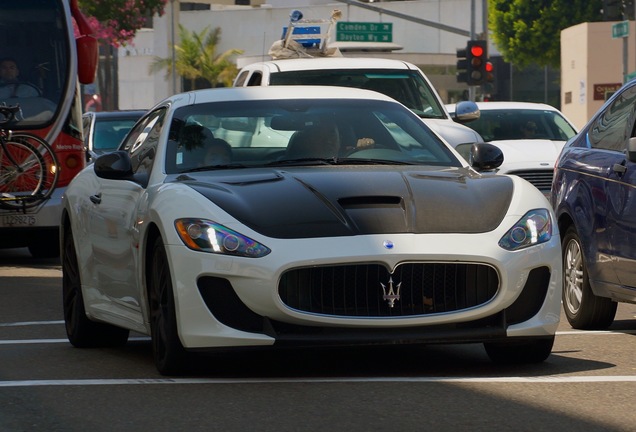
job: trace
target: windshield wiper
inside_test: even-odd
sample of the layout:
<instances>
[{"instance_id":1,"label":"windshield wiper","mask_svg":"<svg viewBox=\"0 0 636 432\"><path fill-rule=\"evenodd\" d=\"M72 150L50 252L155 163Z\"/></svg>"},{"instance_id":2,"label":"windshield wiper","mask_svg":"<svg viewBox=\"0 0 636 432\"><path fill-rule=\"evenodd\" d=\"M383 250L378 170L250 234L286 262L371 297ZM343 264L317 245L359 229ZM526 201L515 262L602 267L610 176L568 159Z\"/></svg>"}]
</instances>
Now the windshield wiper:
<instances>
[{"instance_id":1,"label":"windshield wiper","mask_svg":"<svg viewBox=\"0 0 636 432\"><path fill-rule=\"evenodd\" d=\"M344 165L412 165L412 162L386 159L373 159L351 158L338 158L335 164Z\"/></svg>"},{"instance_id":2,"label":"windshield wiper","mask_svg":"<svg viewBox=\"0 0 636 432\"><path fill-rule=\"evenodd\" d=\"M276 166L283 165L281 166L298 165L316 165L314 164L323 165L330 165L337 164L337 158L317 158L314 157L310 158L306 158L286 159L274 161L268 163L263 166Z\"/></svg>"},{"instance_id":3,"label":"windshield wiper","mask_svg":"<svg viewBox=\"0 0 636 432\"><path fill-rule=\"evenodd\" d=\"M293 159L274 161L266 164L265 166L277 166L282 165L286 166L293 165L312 165L316 164L323 165L411 165L412 162L401 161L380 159L344 158L300 158L298 159Z\"/></svg>"},{"instance_id":4,"label":"windshield wiper","mask_svg":"<svg viewBox=\"0 0 636 432\"><path fill-rule=\"evenodd\" d=\"M182 173L193 172L207 171L211 170L228 169L238 169L245 168L248 166L241 164L226 164L222 165L210 165L204 166L188 169L181 171Z\"/></svg>"}]
</instances>

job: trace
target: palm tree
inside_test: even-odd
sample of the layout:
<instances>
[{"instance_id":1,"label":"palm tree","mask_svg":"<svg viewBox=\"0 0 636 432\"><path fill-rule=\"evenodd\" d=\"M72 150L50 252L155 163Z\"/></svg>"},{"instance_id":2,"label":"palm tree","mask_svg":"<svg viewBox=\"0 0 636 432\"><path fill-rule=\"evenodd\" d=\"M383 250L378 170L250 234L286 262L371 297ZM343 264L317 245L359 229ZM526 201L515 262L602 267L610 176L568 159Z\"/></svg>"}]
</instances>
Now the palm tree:
<instances>
[{"instance_id":1,"label":"palm tree","mask_svg":"<svg viewBox=\"0 0 636 432\"><path fill-rule=\"evenodd\" d=\"M221 29L217 27L209 33L209 26L198 33L194 31L190 32L179 24L180 45L175 44L175 70L178 75L190 81L190 87L195 90L197 79L205 79L211 87L224 86L230 86L238 70L235 64L230 60L231 56L242 54L243 50L235 49L230 49L216 56L217 47L220 40ZM172 72L172 58L165 58L155 57L149 68L149 73L155 73L163 69L167 69L166 78L170 77Z\"/></svg>"}]
</instances>

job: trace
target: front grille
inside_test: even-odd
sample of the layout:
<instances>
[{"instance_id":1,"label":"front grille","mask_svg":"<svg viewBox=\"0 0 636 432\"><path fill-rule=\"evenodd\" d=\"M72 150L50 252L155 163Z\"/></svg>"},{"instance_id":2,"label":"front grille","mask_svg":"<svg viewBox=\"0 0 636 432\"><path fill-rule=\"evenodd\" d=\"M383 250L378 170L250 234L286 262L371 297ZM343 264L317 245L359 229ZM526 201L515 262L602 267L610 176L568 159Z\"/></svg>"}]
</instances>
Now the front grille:
<instances>
[{"instance_id":1,"label":"front grille","mask_svg":"<svg viewBox=\"0 0 636 432\"><path fill-rule=\"evenodd\" d=\"M553 169L548 169L544 170L525 170L513 171L506 173L516 175L523 178L535 186L538 190L550 190L552 183L554 171Z\"/></svg>"},{"instance_id":2,"label":"front grille","mask_svg":"<svg viewBox=\"0 0 636 432\"><path fill-rule=\"evenodd\" d=\"M415 316L457 311L481 305L492 299L498 291L499 279L496 270L488 265L464 263L408 263L398 266L392 274L382 265L352 265L303 268L291 270L283 274L279 286L279 294L283 302L291 308L310 313L334 316L370 317ZM394 294L398 294L399 284L399 298L395 299L393 307L390 306L391 300L385 297L392 285Z\"/></svg>"}]
</instances>

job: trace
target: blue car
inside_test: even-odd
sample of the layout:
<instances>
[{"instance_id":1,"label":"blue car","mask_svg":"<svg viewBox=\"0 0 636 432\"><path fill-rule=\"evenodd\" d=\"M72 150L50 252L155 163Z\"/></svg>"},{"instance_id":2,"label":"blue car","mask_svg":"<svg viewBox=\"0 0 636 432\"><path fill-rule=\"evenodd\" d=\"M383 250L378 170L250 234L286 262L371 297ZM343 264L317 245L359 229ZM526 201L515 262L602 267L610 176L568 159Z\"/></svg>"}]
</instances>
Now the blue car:
<instances>
[{"instance_id":1,"label":"blue car","mask_svg":"<svg viewBox=\"0 0 636 432\"><path fill-rule=\"evenodd\" d=\"M636 80L625 85L605 103L580 132L567 142L556 163L551 195L551 202L556 213L562 240L563 268L563 307L568 320L572 327L579 329L602 329L612 325L619 302L636 303Z\"/></svg>"}]
</instances>

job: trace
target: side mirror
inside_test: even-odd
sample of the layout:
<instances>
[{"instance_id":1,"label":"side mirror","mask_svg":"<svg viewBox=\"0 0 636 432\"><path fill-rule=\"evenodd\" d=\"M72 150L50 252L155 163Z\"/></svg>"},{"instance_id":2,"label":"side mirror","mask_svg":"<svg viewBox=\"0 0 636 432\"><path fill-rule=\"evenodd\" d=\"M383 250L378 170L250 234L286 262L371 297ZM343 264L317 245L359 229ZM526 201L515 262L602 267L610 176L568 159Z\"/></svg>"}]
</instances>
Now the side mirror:
<instances>
[{"instance_id":1,"label":"side mirror","mask_svg":"<svg viewBox=\"0 0 636 432\"><path fill-rule=\"evenodd\" d=\"M453 120L459 123L467 123L471 121L476 120L480 118L480 111L476 103L471 101L461 101L456 104L455 108L455 112L453 115Z\"/></svg>"},{"instance_id":2,"label":"side mirror","mask_svg":"<svg viewBox=\"0 0 636 432\"><path fill-rule=\"evenodd\" d=\"M493 170L501 166L504 161L504 155L500 148L492 144L486 143L474 143L471 148L468 161L472 167L478 171L484 171Z\"/></svg>"},{"instance_id":3,"label":"side mirror","mask_svg":"<svg viewBox=\"0 0 636 432\"><path fill-rule=\"evenodd\" d=\"M70 0L70 7L72 16L75 21L80 36L76 38L76 46L78 61L78 79L81 84L89 84L94 82L97 70L98 62L98 43L96 38L91 36L94 32L86 18L79 9L78 0Z\"/></svg>"},{"instance_id":4,"label":"side mirror","mask_svg":"<svg viewBox=\"0 0 636 432\"><path fill-rule=\"evenodd\" d=\"M636 162L636 137L630 137L628 141L627 156L628 160L632 162Z\"/></svg>"},{"instance_id":5,"label":"side mirror","mask_svg":"<svg viewBox=\"0 0 636 432\"><path fill-rule=\"evenodd\" d=\"M132 180L133 177L132 162L129 155L126 151L115 151L113 152L102 155L95 160L94 165L94 171L99 178L118 180L119 179L127 179Z\"/></svg>"},{"instance_id":6,"label":"side mirror","mask_svg":"<svg viewBox=\"0 0 636 432\"><path fill-rule=\"evenodd\" d=\"M94 82L96 76L98 61L98 42L95 37L85 35L83 36L79 36L76 40L78 63L78 79L81 84L89 84Z\"/></svg>"}]
</instances>

